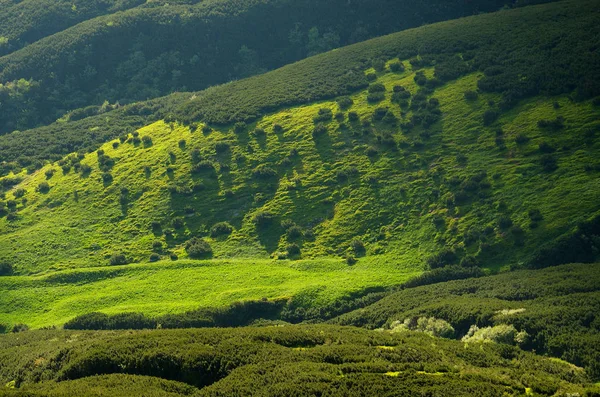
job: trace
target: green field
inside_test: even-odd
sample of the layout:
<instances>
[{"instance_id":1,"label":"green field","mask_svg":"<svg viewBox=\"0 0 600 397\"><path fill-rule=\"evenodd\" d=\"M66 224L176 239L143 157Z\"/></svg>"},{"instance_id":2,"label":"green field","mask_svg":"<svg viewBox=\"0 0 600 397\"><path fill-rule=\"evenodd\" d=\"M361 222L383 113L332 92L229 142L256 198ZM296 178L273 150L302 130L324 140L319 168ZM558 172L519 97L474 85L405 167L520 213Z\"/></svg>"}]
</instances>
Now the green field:
<instances>
[{"instance_id":1,"label":"green field","mask_svg":"<svg viewBox=\"0 0 600 397\"><path fill-rule=\"evenodd\" d=\"M332 259L289 261L263 260L231 260L159 262L152 264L140 264L107 268L95 268L59 272L46 276L8 277L0 278L0 318L6 323L25 323L35 328L55 325L59 326L75 316L94 311L101 311L106 313L139 312L152 316L168 313L179 313L204 307L221 307L241 300L294 297L308 307L328 304L353 292L359 292L370 287L391 286L401 283L418 274L415 270L397 263L375 259L362 261L351 267L341 260Z\"/></svg>"}]
</instances>

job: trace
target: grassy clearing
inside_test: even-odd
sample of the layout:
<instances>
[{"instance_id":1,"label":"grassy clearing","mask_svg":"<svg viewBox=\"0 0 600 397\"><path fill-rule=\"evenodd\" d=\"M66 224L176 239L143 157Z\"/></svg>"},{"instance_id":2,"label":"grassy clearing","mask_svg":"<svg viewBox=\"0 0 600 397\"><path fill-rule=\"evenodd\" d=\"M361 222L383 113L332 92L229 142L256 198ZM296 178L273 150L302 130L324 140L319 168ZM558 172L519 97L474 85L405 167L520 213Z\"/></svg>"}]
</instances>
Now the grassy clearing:
<instances>
[{"instance_id":1,"label":"grassy clearing","mask_svg":"<svg viewBox=\"0 0 600 397\"><path fill-rule=\"evenodd\" d=\"M178 313L203 307L220 307L242 300L269 298L295 297L302 300L307 306L328 304L341 297L368 287L396 285L420 273L395 263L365 259L350 267L340 259L286 261L264 260L229 260L164 262L58 272L47 276L9 277L0 278L0 317L4 323L25 323L32 327L40 327L63 324L74 316L94 311L110 313L131 312L140 312L151 316L168 313Z\"/></svg>"}]
</instances>

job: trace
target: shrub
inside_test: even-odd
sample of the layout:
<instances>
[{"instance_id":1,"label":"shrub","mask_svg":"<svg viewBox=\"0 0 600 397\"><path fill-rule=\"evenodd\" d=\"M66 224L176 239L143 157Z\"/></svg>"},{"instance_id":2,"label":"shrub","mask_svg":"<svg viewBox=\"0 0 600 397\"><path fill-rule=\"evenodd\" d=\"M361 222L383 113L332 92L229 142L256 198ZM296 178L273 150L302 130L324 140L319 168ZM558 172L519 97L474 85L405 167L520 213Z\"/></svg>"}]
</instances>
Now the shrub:
<instances>
[{"instance_id":1,"label":"shrub","mask_svg":"<svg viewBox=\"0 0 600 397\"><path fill-rule=\"evenodd\" d=\"M208 134L212 132L212 128L210 126L206 125L204 125L201 130L203 134Z\"/></svg>"},{"instance_id":2,"label":"shrub","mask_svg":"<svg viewBox=\"0 0 600 397\"><path fill-rule=\"evenodd\" d=\"M162 227L161 228L161 223L157 221L152 221L151 224L151 229L154 231L160 231Z\"/></svg>"},{"instance_id":3,"label":"shrub","mask_svg":"<svg viewBox=\"0 0 600 397\"><path fill-rule=\"evenodd\" d=\"M16 333L25 332L29 330L29 328L26 324L18 323L13 326L11 330L12 333Z\"/></svg>"},{"instance_id":4,"label":"shrub","mask_svg":"<svg viewBox=\"0 0 600 397\"><path fill-rule=\"evenodd\" d=\"M545 142L541 142L538 146L540 152L542 153L546 153L546 154L555 152L556 150L556 148L544 141Z\"/></svg>"},{"instance_id":5,"label":"shrub","mask_svg":"<svg viewBox=\"0 0 600 397\"><path fill-rule=\"evenodd\" d=\"M87 175L91 173L92 169L90 166L86 164L82 164L79 170L82 176L83 175Z\"/></svg>"},{"instance_id":6,"label":"shrub","mask_svg":"<svg viewBox=\"0 0 600 397\"><path fill-rule=\"evenodd\" d=\"M119 147L120 143L117 141L113 142L112 145L113 149L117 149Z\"/></svg>"},{"instance_id":7,"label":"shrub","mask_svg":"<svg viewBox=\"0 0 600 397\"><path fill-rule=\"evenodd\" d=\"M152 249L153 251L158 253L162 252L163 248L163 244L162 241L159 240L155 240L152 245Z\"/></svg>"},{"instance_id":8,"label":"shrub","mask_svg":"<svg viewBox=\"0 0 600 397\"><path fill-rule=\"evenodd\" d=\"M317 138L326 134L327 134L328 131L326 126L322 124L317 124L314 128L312 132L312 134L313 138Z\"/></svg>"},{"instance_id":9,"label":"shrub","mask_svg":"<svg viewBox=\"0 0 600 397\"><path fill-rule=\"evenodd\" d=\"M536 125L540 128L544 129L557 130L564 128L564 119L562 116L558 116L555 120L539 120Z\"/></svg>"},{"instance_id":10,"label":"shrub","mask_svg":"<svg viewBox=\"0 0 600 397\"><path fill-rule=\"evenodd\" d=\"M286 247L286 250L289 256L299 256L301 251L300 248L297 244L293 243L292 244L288 244Z\"/></svg>"},{"instance_id":11,"label":"shrub","mask_svg":"<svg viewBox=\"0 0 600 397\"><path fill-rule=\"evenodd\" d=\"M470 255L466 255L466 256L462 258L459 264L462 267L476 267L480 265L479 261L474 256Z\"/></svg>"},{"instance_id":12,"label":"shrub","mask_svg":"<svg viewBox=\"0 0 600 397\"><path fill-rule=\"evenodd\" d=\"M45 175L47 179L51 179L52 177L55 173L55 169L49 169L45 171Z\"/></svg>"},{"instance_id":13,"label":"shrub","mask_svg":"<svg viewBox=\"0 0 600 397\"><path fill-rule=\"evenodd\" d=\"M555 171L558 167L557 161L555 157L550 154L545 154L541 157L540 161L542 168L545 172L550 172Z\"/></svg>"},{"instance_id":14,"label":"shrub","mask_svg":"<svg viewBox=\"0 0 600 397\"><path fill-rule=\"evenodd\" d=\"M344 96L343 97L339 97L336 101L340 109L345 110L349 108L353 105L353 100L348 96Z\"/></svg>"},{"instance_id":15,"label":"shrub","mask_svg":"<svg viewBox=\"0 0 600 397\"><path fill-rule=\"evenodd\" d=\"M171 224L174 229L180 229L184 227L185 223L182 217L177 217L173 219Z\"/></svg>"},{"instance_id":16,"label":"shrub","mask_svg":"<svg viewBox=\"0 0 600 397\"><path fill-rule=\"evenodd\" d=\"M457 262L458 258L454 250L446 248L434 255L428 258L426 262L430 269L435 269L445 267L445 266L454 264Z\"/></svg>"},{"instance_id":17,"label":"shrub","mask_svg":"<svg viewBox=\"0 0 600 397\"><path fill-rule=\"evenodd\" d=\"M375 81L377 79L377 75L374 73L367 73L365 76L368 81Z\"/></svg>"},{"instance_id":18,"label":"shrub","mask_svg":"<svg viewBox=\"0 0 600 397\"><path fill-rule=\"evenodd\" d=\"M516 135L515 139L515 143L519 145L521 145L526 143L531 139L525 135L521 133L520 133Z\"/></svg>"},{"instance_id":19,"label":"shrub","mask_svg":"<svg viewBox=\"0 0 600 397\"><path fill-rule=\"evenodd\" d=\"M178 145L180 149L184 149L186 147L187 143L185 139L181 139L180 141L179 139Z\"/></svg>"},{"instance_id":20,"label":"shrub","mask_svg":"<svg viewBox=\"0 0 600 397\"><path fill-rule=\"evenodd\" d=\"M195 237L186 242L185 249L189 257L195 259L199 259L208 258L212 257L213 251L209 244L204 239Z\"/></svg>"},{"instance_id":21,"label":"shrub","mask_svg":"<svg viewBox=\"0 0 600 397\"><path fill-rule=\"evenodd\" d=\"M345 118L345 114L342 112L336 112L335 116L334 116L337 121L339 122L343 122Z\"/></svg>"},{"instance_id":22,"label":"shrub","mask_svg":"<svg viewBox=\"0 0 600 397\"><path fill-rule=\"evenodd\" d=\"M152 145L152 138L149 136L146 135L141 138L143 144L147 147Z\"/></svg>"},{"instance_id":23,"label":"shrub","mask_svg":"<svg viewBox=\"0 0 600 397\"><path fill-rule=\"evenodd\" d=\"M405 68L404 65L400 62L392 62L389 66L390 70L395 73L402 72L406 69Z\"/></svg>"},{"instance_id":24,"label":"shrub","mask_svg":"<svg viewBox=\"0 0 600 397\"><path fill-rule=\"evenodd\" d=\"M4 262L0 262L0 276L7 276L13 274L13 266L9 263Z\"/></svg>"},{"instance_id":25,"label":"shrub","mask_svg":"<svg viewBox=\"0 0 600 397\"><path fill-rule=\"evenodd\" d=\"M385 94L382 92L376 92L372 93L369 93L367 97L367 101L370 103L374 103L379 102L385 99Z\"/></svg>"},{"instance_id":26,"label":"shrub","mask_svg":"<svg viewBox=\"0 0 600 397\"><path fill-rule=\"evenodd\" d=\"M332 120L333 116L332 110L328 108L320 108L317 115L313 118L313 121L316 125L316 123L325 122Z\"/></svg>"},{"instance_id":27,"label":"shrub","mask_svg":"<svg viewBox=\"0 0 600 397\"><path fill-rule=\"evenodd\" d=\"M478 97L478 93L475 91L469 90L464 93L464 98L468 101L475 101Z\"/></svg>"},{"instance_id":28,"label":"shrub","mask_svg":"<svg viewBox=\"0 0 600 397\"><path fill-rule=\"evenodd\" d=\"M247 126L245 122L236 122L233 127L234 132L237 134L243 133L245 130Z\"/></svg>"},{"instance_id":29,"label":"shrub","mask_svg":"<svg viewBox=\"0 0 600 397\"><path fill-rule=\"evenodd\" d=\"M230 144L227 142L220 141L215 144L215 149L216 153L224 153L230 150Z\"/></svg>"},{"instance_id":30,"label":"shrub","mask_svg":"<svg viewBox=\"0 0 600 397\"><path fill-rule=\"evenodd\" d=\"M348 117L349 121L354 122L358 121L359 120L359 116L357 112L352 111L348 113Z\"/></svg>"},{"instance_id":31,"label":"shrub","mask_svg":"<svg viewBox=\"0 0 600 397\"><path fill-rule=\"evenodd\" d=\"M13 193L14 197L16 198L20 198L24 196L26 192L26 190L22 188L17 188Z\"/></svg>"},{"instance_id":32,"label":"shrub","mask_svg":"<svg viewBox=\"0 0 600 397\"><path fill-rule=\"evenodd\" d=\"M296 225L294 225L286 229L286 235L288 240L293 240L302 237L303 233L303 232L302 228Z\"/></svg>"},{"instance_id":33,"label":"shrub","mask_svg":"<svg viewBox=\"0 0 600 397\"><path fill-rule=\"evenodd\" d=\"M129 263L128 259L126 258L125 254L121 253L116 253L111 256L109 261L109 265L113 266L120 265L125 265Z\"/></svg>"},{"instance_id":34,"label":"shrub","mask_svg":"<svg viewBox=\"0 0 600 397\"><path fill-rule=\"evenodd\" d=\"M48 193L50 189L50 185L46 182L41 182L38 186L37 190L41 193Z\"/></svg>"},{"instance_id":35,"label":"shrub","mask_svg":"<svg viewBox=\"0 0 600 397\"><path fill-rule=\"evenodd\" d=\"M394 321L390 326L390 332L400 332L409 331L422 332L435 337L450 338L454 336L455 331L451 324L442 319L438 319L433 317L414 317L405 319L404 322L398 321Z\"/></svg>"},{"instance_id":36,"label":"shrub","mask_svg":"<svg viewBox=\"0 0 600 397\"><path fill-rule=\"evenodd\" d=\"M386 64L384 60L382 59L375 59L373 60L372 61L372 67L378 72L382 72L385 70Z\"/></svg>"},{"instance_id":37,"label":"shrub","mask_svg":"<svg viewBox=\"0 0 600 397\"><path fill-rule=\"evenodd\" d=\"M375 109L373 113L372 118L375 121L380 121L385 117L388 112L388 109L386 108L379 107Z\"/></svg>"},{"instance_id":38,"label":"shrub","mask_svg":"<svg viewBox=\"0 0 600 397\"><path fill-rule=\"evenodd\" d=\"M275 219L275 215L270 212L266 211L260 211L254 215L252 219L253 223L257 226L262 228L267 226L271 224L274 220Z\"/></svg>"},{"instance_id":39,"label":"shrub","mask_svg":"<svg viewBox=\"0 0 600 397\"><path fill-rule=\"evenodd\" d=\"M159 254L157 253L152 253L149 258L149 261L152 262L156 262L160 260L161 258Z\"/></svg>"},{"instance_id":40,"label":"shrub","mask_svg":"<svg viewBox=\"0 0 600 397\"><path fill-rule=\"evenodd\" d=\"M233 228L229 223L225 222L220 222L218 223L217 223L211 227L210 232L211 237L215 237L232 234Z\"/></svg>"},{"instance_id":41,"label":"shrub","mask_svg":"<svg viewBox=\"0 0 600 397\"><path fill-rule=\"evenodd\" d=\"M368 88L368 93L372 93L385 92L386 90L385 86L381 83L374 83L376 84L371 84Z\"/></svg>"},{"instance_id":42,"label":"shrub","mask_svg":"<svg viewBox=\"0 0 600 397\"><path fill-rule=\"evenodd\" d=\"M351 266L357 263L358 261L355 257L351 255L347 255L345 258L346 264L350 266Z\"/></svg>"},{"instance_id":43,"label":"shrub","mask_svg":"<svg viewBox=\"0 0 600 397\"><path fill-rule=\"evenodd\" d=\"M273 127L273 132L276 133L282 133L284 129L283 128L280 124L274 124Z\"/></svg>"},{"instance_id":44,"label":"shrub","mask_svg":"<svg viewBox=\"0 0 600 397\"><path fill-rule=\"evenodd\" d=\"M483 125L488 126L495 122L499 116L499 112L497 110L493 109L489 109L484 112L483 117Z\"/></svg>"},{"instance_id":45,"label":"shrub","mask_svg":"<svg viewBox=\"0 0 600 397\"><path fill-rule=\"evenodd\" d=\"M414 78L415 83L420 86L424 86L427 82L427 78L422 71L418 71L420 72L417 72Z\"/></svg>"},{"instance_id":46,"label":"shrub","mask_svg":"<svg viewBox=\"0 0 600 397\"><path fill-rule=\"evenodd\" d=\"M499 228L504 230L510 228L513 224L513 222L510 217L506 216L500 216L497 221L498 225Z\"/></svg>"},{"instance_id":47,"label":"shrub","mask_svg":"<svg viewBox=\"0 0 600 397\"><path fill-rule=\"evenodd\" d=\"M366 251L365 245L364 244L362 240L358 239L353 239L350 244L350 247L353 252L357 255L364 255Z\"/></svg>"},{"instance_id":48,"label":"shrub","mask_svg":"<svg viewBox=\"0 0 600 397\"><path fill-rule=\"evenodd\" d=\"M104 184L110 184L113 180L113 178L111 174L107 172L106 172L102 174L102 180Z\"/></svg>"},{"instance_id":49,"label":"shrub","mask_svg":"<svg viewBox=\"0 0 600 397\"><path fill-rule=\"evenodd\" d=\"M528 215L531 221L536 222L542 221L543 220L543 216L540 211L539 209L532 209L528 211Z\"/></svg>"}]
</instances>

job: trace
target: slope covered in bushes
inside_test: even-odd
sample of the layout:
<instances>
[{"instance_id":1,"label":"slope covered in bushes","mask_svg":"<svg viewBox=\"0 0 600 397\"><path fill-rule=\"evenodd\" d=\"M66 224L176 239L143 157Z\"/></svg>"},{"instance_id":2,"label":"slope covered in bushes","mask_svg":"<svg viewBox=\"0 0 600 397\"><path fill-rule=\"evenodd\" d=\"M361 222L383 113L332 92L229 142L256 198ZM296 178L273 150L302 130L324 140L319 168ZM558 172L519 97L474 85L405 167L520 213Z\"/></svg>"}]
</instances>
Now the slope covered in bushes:
<instances>
[{"instance_id":1,"label":"slope covered in bushes","mask_svg":"<svg viewBox=\"0 0 600 397\"><path fill-rule=\"evenodd\" d=\"M10 396L72 395L136 395L144 386L144 395L245 396L261 394L273 396L305 396L319 394L335 396L373 395L384 396L412 395L415 391L447 396L549 395L598 392L581 369L566 363L536 356L510 346L489 343L464 345L459 342L432 338L424 334L380 332L332 326L286 326L276 327L233 329L94 332L39 331L0 337L0 381L19 388L12 391L0 391Z\"/></svg>"},{"instance_id":2,"label":"slope covered in bushes","mask_svg":"<svg viewBox=\"0 0 600 397\"><path fill-rule=\"evenodd\" d=\"M460 339L469 333L473 326L481 328L511 325L520 331L525 331L528 335L521 343L522 348L564 359L579 366L585 367L594 378L600 378L600 368L598 364L600 337L600 264L579 264L555 267L542 270L521 271L474 279L447 282L407 289L394 293L367 307L341 316L332 322L339 324L361 326L369 328L393 328L394 322L425 317L432 317L446 321L455 329L452 337Z\"/></svg>"},{"instance_id":3,"label":"slope covered in bushes","mask_svg":"<svg viewBox=\"0 0 600 397\"><path fill-rule=\"evenodd\" d=\"M116 1L36 2L27 0L0 11L0 50L19 49L0 58L0 76L3 111L0 117L0 134L51 123L71 110L83 108L65 117L75 119L98 112L103 103L124 103L156 97L176 91L197 90L238 78L245 77L295 61L304 57L369 38L423 24L498 9L509 2L505 0L480 0L472 2L431 0L421 5L406 1L356 1L349 5L340 0L321 2L271 0L261 1L206 0L142 2L138 0ZM27 40L32 44L22 47Z\"/></svg>"}]
</instances>

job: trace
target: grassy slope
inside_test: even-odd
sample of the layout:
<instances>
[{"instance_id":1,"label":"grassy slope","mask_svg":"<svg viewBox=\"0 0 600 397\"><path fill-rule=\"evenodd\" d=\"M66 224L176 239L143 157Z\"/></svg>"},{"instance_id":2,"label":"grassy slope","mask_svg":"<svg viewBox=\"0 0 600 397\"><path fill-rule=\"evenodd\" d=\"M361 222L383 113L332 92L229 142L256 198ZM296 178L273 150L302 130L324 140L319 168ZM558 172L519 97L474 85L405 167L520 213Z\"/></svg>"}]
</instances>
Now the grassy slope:
<instances>
[{"instance_id":1,"label":"grassy slope","mask_svg":"<svg viewBox=\"0 0 600 397\"><path fill-rule=\"evenodd\" d=\"M15 262L20 273L50 273L48 277L7 277L0 279L0 285L11 292L2 295L3 320L39 326L59 324L74 315L98 309L109 312L139 311L151 314L188 310L199 305L224 305L240 299L316 294L315 303L328 301L369 286L398 284L423 269L423 259L444 244L463 246L463 232L489 224L494 226L500 200L506 204L506 212L527 231L524 246L515 246L512 237L496 227L494 234L485 239L493 247L483 252L481 241L465 246L465 251L477 254L488 268L523 260L536 246L559 234L597 209L599 189L589 187L598 182L595 173L585 173L582 166L592 161L598 145L581 142L582 132L594 126L597 111L588 103L573 104L564 98L532 98L501 118L507 149L496 148L494 128L482 128L481 118L488 96L470 104L462 98L463 92L474 87L476 75L471 75L437 89L433 96L440 99L443 117L422 149L385 150L373 137L340 130L336 121L330 123L328 141L313 142L312 118L321 107L338 108L331 101L284 110L268 115L257 123L267 131L266 137L252 137L253 125L240 135L224 129L207 134L159 122L141 130L140 136L151 135L154 144L147 148L126 143L113 150L111 143L104 146L105 153L117 160L112 172L113 184L103 186L94 152L82 160L94 169L86 178L72 171L65 176L54 164L29 177L20 187L26 188L27 205L19 211L19 221L1 220L3 257ZM112 252L124 251L138 260L147 261L153 240L162 240L166 250L186 256L180 244L191 235L203 235L216 221L229 220L236 229L229 238L208 238L217 258L237 258L223 262L191 262L136 265L116 272L119 283L102 275L113 270L91 269L92 281L83 285L64 283L50 271L104 265ZM296 262L268 260L268 256L285 250L286 239L277 223L287 218L314 232L314 238L299 240L305 258L342 255L352 238L359 237L366 241L368 256L351 269L340 259L318 259ZM433 189L448 189L441 179L473 174L486 169L493 186L487 197L447 209L443 199L432 199ZM167 186L191 184L189 156L194 147L219 164L218 179L202 178L207 188L195 197L169 193ZM536 145L543 140L562 147L558 170L550 174L540 173ZM183 216L186 228L175 231L173 239L151 232L150 222L160 219L166 230L173 216ZM280 181L273 184L255 181L249 174L256 165L265 163L279 170ZM568 129L555 134L542 131L535 126L539 118L554 118L558 114L566 117ZM278 219L266 232L256 229L250 218L260 209L276 213ZM390 89L396 82L416 90L410 70L401 75L386 73L378 78ZM352 110L367 118L375 106L366 103L366 91L355 94ZM335 171L353 165L361 172L354 182L338 183ZM528 227L527 210L538 207L546 218L536 230ZM34 191L49 167L58 170L48 181L52 188L46 195ZM230 141L231 151L223 155L213 156L215 141ZM294 146L300 154L290 167L279 165ZM122 186L129 188L131 201L123 208L118 201ZM418 131L396 134L395 140L420 140ZM533 139L525 145L516 146L514 136L518 131ZM367 146L377 147L380 152L373 160L364 154ZM467 154L467 166L456 166L457 153ZM446 226L436 229L431 217L443 216ZM88 270L74 271L74 280L87 279ZM579 201L576 207L559 198L571 195ZM281 135L271 132L274 122L285 127ZM185 217L184 206L193 205L196 215ZM300 189L288 189L294 178L302 180ZM242 164L232 160L241 154L247 159ZM389 105L399 116L399 108L386 102L376 106ZM148 177L143 171L146 164L153 169ZM185 149L177 146L181 138L186 140ZM551 104L556 100L563 106L557 110ZM169 158L169 150L177 157L173 164ZM233 198L224 196L227 189L234 192ZM174 174L165 173L168 162ZM375 133L387 127L376 125ZM378 183L367 182L372 175Z\"/></svg>"},{"instance_id":2,"label":"grassy slope","mask_svg":"<svg viewBox=\"0 0 600 397\"><path fill-rule=\"evenodd\" d=\"M476 395L481 396L514 395L560 395L595 390L581 369L561 361L535 356L513 347L491 343L469 345L415 333L397 334L323 325L232 329L127 331L117 332L85 332L41 331L0 337L0 381L22 387L14 394L55 391L65 396L95 393L134 395L139 394L140 382L148 388L143 395L166 395L167 390L179 394L191 394L201 388L199 395L213 396L232 395L312 395L323 392L336 396L371 395L386 396L411 395L417 390L448 396ZM182 382L178 384L161 382L159 378ZM150 375L158 377L150 380L139 375Z\"/></svg>"}]
</instances>

